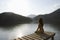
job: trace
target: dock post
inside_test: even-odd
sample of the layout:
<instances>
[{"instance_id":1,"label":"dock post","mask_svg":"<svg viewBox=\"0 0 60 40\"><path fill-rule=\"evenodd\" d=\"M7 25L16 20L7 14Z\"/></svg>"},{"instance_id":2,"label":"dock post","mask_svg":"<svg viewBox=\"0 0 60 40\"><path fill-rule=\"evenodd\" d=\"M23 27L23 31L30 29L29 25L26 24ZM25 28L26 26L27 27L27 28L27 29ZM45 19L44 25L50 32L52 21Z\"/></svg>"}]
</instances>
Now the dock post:
<instances>
[{"instance_id":1,"label":"dock post","mask_svg":"<svg viewBox=\"0 0 60 40\"><path fill-rule=\"evenodd\" d=\"M54 36L50 39L53 40L54 40Z\"/></svg>"}]
</instances>

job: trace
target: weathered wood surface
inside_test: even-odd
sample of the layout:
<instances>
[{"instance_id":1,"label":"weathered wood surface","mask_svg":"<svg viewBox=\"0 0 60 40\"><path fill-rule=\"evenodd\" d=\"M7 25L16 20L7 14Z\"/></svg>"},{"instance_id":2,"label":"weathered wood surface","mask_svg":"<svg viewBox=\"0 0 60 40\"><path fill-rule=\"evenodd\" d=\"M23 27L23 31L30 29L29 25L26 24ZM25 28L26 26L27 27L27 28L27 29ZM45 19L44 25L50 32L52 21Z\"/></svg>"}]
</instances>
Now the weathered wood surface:
<instances>
[{"instance_id":1,"label":"weathered wood surface","mask_svg":"<svg viewBox=\"0 0 60 40\"><path fill-rule=\"evenodd\" d=\"M53 40L55 33L51 32L46 32L42 33L39 33L41 34L37 33L39 34L35 33L29 35L23 36L24 37L13 39L16 40L47 40L51 38Z\"/></svg>"}]
</instances>

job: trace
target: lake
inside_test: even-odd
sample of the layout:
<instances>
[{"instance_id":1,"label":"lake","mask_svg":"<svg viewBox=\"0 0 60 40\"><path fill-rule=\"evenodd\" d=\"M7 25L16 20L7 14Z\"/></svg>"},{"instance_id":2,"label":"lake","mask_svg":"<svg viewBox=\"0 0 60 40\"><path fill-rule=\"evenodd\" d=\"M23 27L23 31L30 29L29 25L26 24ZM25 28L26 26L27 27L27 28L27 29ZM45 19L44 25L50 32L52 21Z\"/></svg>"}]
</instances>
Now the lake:
<instances>
[{"instance_id":1,"label":"lake","mask_svg":"<svg viewBox=\"0 0 60 40\"><path fill-rule=\"evenodd\" d=\"M35 32L38 26L38 24L28 23L30 24L23 24L16 26L15 27L11 29L12 28L8 29L0 28L0 40L13 40L14 38L21 37L25 35L31 34ZM55 32L56 33L55 38L55 40L60 40L60 27L55 25L48 24L44 24L44 30L46 31Z\"/></svg>"}]
</instances>

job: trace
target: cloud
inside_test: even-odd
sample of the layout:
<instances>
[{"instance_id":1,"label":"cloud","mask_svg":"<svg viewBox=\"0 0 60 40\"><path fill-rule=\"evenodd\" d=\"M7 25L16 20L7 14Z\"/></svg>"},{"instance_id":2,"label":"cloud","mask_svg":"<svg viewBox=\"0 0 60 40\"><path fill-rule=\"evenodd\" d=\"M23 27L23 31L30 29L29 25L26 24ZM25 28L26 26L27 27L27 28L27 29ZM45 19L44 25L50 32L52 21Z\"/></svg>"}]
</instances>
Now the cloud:
<instances>
[{"instance_id":1,"label":"cloud","mask_svg":"<svg viewBox=\"0 0 60 40\"><path fill-rule=\"evenodd\" d=\"M54 4L50 6L50 10L49 8L47 13L50 13L60 8L60 4Z\"/></svg>"},{"instance_id":2,"label":"cloud","mask_svg":"<svg viewBox=\"0 0 60 40\"><path fill-rule=\"evenodd\" d=\"M56 9L60 8L60 4L55 4L51 7L55 9Z\"/></svg>"}]
</instances>

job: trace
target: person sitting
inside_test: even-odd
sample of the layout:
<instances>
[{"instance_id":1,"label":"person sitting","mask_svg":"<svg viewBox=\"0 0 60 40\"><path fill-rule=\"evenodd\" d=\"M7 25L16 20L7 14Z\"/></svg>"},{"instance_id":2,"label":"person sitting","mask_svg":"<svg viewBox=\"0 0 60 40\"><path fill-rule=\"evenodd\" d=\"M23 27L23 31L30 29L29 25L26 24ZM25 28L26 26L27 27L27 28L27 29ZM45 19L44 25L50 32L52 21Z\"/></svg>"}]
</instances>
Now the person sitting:
<instances>
[{"instance_id":1,"label":"person sitting","mask_svg":"<svg viewBox=\"0 0 60 40\"><path fill-rule=\"evenodd\" d=\"M39 20L37 31L36 29L35 33L44 33L43 24L43 19L41 17Z\"/></svg>"}]
</instances>

